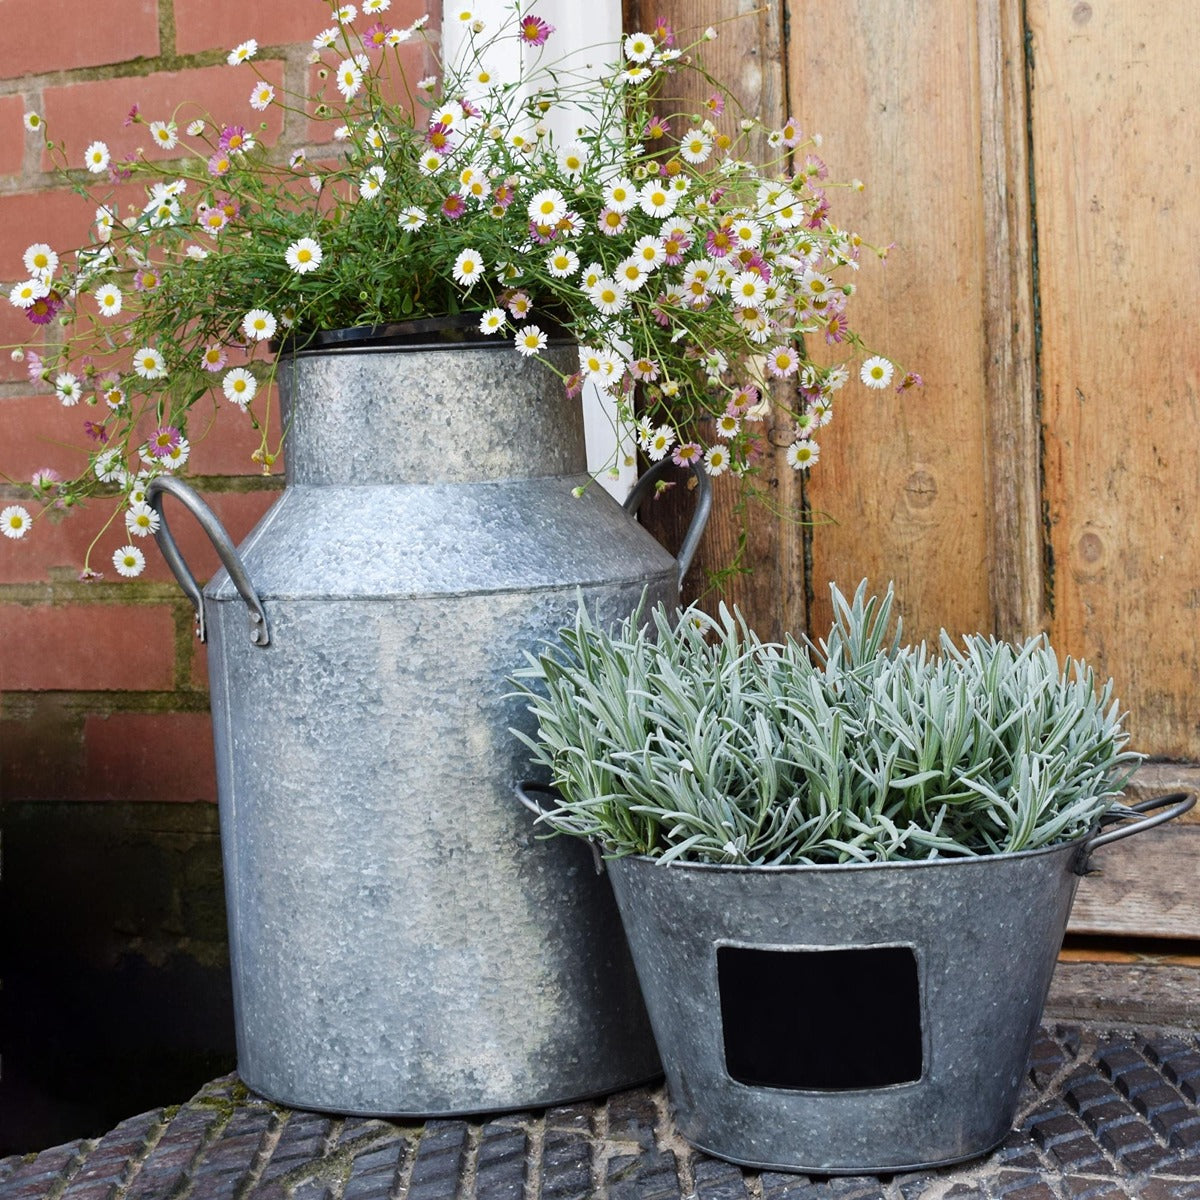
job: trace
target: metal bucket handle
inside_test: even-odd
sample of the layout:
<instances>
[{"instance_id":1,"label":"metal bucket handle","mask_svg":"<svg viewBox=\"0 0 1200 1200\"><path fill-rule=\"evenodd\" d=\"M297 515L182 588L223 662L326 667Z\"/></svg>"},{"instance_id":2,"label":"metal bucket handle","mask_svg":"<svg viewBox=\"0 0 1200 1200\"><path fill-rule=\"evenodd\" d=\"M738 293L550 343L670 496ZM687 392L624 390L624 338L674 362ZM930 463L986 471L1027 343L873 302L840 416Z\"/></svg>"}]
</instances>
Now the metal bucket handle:
<instances>
[{"instance_id":1,"label":"metal bucket handle","mask_svg":"<svg viewBox=\"0 0 1200 1200\"><path fill-rule=\"evenodd\" d=\"M677 576L680 589L697 549L712 510L712 490L710 478L698 463L692 463L691 470L696 482L697 499L692 519L677 555ZM641 504L657 482L674 464L671 459L663 459L655 464L639 478L623 505L626 514L635 516Z\"/></svg>"},{"instance_id":2,"label":"metal bucket handle","mask_svg":"<svg viewBox=\"0 0 1200 1200\"><path fill-rule=\"evenodd\" d=\"M250 639L254 645L262 647L269 645L270 637L264 609L232 540L218 518L195 490L172 476L155 476L147 486L147 499L159 517L159 527L154 534L159 548L182 589L191 601L196 611L196 635L204 643L207 637L202 590L179 550L169 530L162 504L162 495L169 492L191 511L212 543L224 568L249 609Z\"/></svg>"},{"instance_id":3,"label":"metal bucket handle","mask_svg":"<svg viewBox=\"0 0 1200 1200\"><path fill-rule=\"evenodd\" d=\"M535 792L555 797L559 796L557 790L552 786L529 781L520 781L514 785L514 791L521 804L539 819L547 814L529 793ZM593 841L588 842L592 851L596 874L600 875L605 873L604 861L599 846Z\"/></svg>"},{"instance_id":4,"label":"metal bucket handle","mask_svg":"<svg viewBox=\"0 0 1200 1200\"><path fill-rule=\"evenodd\" d=\"M1116 805L1101 818L1101 824L1106 824L1119 820L1124 820L1147 813L1156 814L1092 837L1082 846L1079 874L1086 873L1090 856L1095 849L1164 823L1188 812L1196 803L1196 794L1191 792L1176 792L1140 801L1130 806Z\"/></svg>"}]
</instances>

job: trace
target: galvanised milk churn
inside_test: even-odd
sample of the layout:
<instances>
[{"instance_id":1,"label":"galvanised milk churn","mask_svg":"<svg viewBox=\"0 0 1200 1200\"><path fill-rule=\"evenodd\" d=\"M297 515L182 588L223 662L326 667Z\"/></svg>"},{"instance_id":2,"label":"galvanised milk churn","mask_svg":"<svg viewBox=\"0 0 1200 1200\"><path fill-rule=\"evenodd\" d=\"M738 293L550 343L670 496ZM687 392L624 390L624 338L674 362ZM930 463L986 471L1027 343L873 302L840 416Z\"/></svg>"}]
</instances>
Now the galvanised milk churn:
<instances>
[{"instance_id":1,"label":"galvanised milk churn","mask_svg":"<svg viewBox=\"0 0 1200 1200\"><path fill-rule=\"evenodd\" d=\"M357 1114L431 1116L544 1106L616 1090L658 1075L658 1058L611 893L587 848L568 839L538 840L513 797L513 783L527 772L525 749L509 730L531 724L506 680L525 656L572 619L580 597L605 620L623 617L641 601L677 603L680 579L708 512L706 485L679 561L671 556L585 473L582 414L553 370L503 344L444 344L417 325L416 345L338 343L280 356L277 375L286 426L286 491L237 550L195 491L167 476L149 487L159 513L168 494L190 509L216 544L224 566L201 593L162 519L159 546L194 603L208 648L240 1074L249 1088L290 1106ZM563 376L577 369L576 350L562 342L545 353Z\"/></svg>"}]
</instances>

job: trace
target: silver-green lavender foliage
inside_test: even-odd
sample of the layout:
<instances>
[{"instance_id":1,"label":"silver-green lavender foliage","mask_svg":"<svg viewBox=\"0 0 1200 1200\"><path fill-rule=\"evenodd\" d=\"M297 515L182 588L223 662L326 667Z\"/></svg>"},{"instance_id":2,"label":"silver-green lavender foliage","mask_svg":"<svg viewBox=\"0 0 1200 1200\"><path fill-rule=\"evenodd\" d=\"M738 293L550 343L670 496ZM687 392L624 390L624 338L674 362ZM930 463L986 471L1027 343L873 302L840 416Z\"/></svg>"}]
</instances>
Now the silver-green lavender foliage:
<instances>
[{"instance_id":1,"label":"silver-green lavender foliage","mask_svg":"<svg viewBox=\"0 0 1200 1200\"><path fill-rule=\"evenodd\" d=\"M1110 806L1141 756L1129 751L1111 679L1101 687L1083 662L1059 660L1043 636L1017 646L976 635L956 643L943 630L937 652L903 645L891 619L893 595L867 598L864 583L850 602L834 588L835 624L823 642L766 644L722 605L717 619L698 611L637 613L611 631L598 627L581 607L573 627L518 674L517 683L539 725L536 739L521 735L562 795L542 820L555 831L595 840L609 855L646 854L658 859L755 865L887 861L1014 852L1070 840L1087 832Z\"/></svg>"}]
</instances>

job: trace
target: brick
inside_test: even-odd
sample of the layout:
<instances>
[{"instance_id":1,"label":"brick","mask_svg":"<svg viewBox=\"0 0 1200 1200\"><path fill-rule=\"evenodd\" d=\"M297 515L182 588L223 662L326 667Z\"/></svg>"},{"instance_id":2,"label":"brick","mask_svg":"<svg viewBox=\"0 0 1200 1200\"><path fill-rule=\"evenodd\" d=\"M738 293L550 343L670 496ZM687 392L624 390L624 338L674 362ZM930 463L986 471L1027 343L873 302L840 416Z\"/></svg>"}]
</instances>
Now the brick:
<instances>
[{"instance_id":1,"label":"brick","mask_svg":"<svg viewBox=\"0 0 1200 1200\"><path fill-rule=\"evenodd\" d=\"M23 124L23 116L26 109L26 101L22 95L0 96L0 175L18 175L22 170L27 132Z\"/></svg>"},{"instance_id":2,"label":"brick","mask_svg":"<svg viewBox=\"0 0 1200 1200\"><path fill-rule=\"evenodd\" d=\"M261 434L252 429L248 418L222 399L214 417L213 410L207 401L200 400L190 413L188 434L192 449L189 461L189 473L196 475L261 475L261 466L252 460L251 455L259 448ZM274 453L283 428L278 403L277 390L272 386L266 394L261 393L250 406L258 420L266 423L270 448ZM272 473L281 476L285 467L281 456L274 466Z\"/></svg>"},{"instance_id":3,"label":"brick","mask_svg":"<svg viewBox=\"0 0 1200 1200\"><path fill-rule=\"evenodd\" d=\"M98 19L95 10L74 0L44 0L37 4L5 4L4 9L4 29L6 44L20 47L20 53L0 55L0 78L6 78L130 61L141 57L155 57L159 51L157 0L126 0L106 19Z\"/></svg>"},{"instance_id":4,"label":"brick","mask_svg":"<svg viewBox=\"0 0 1200 1200\"><path fill-rule=\"evenodd\" d=\"M55 606L0 605L0 643L6 649L0 661L0 690L59 690L92 691L119 690L170 690L174 681L174 617L167 607L112 604L67 604Z\"/></svg>"},{"instance_id":5,"label":"brick","mask_svg":"<svg viewBox=\"0 0 1200 1200\"><path fill-rule=\"evenodd\" d=\"M212 49L230 49L253 36L262 48L303 42L307 48L316 34L331 23L327 8L287 0L256 0L252 5L240 0L205 0L205 3L183 2L176 3L176 51L181 54L190 54ZM387 13L391 25L406 25L423 12L410 0L398 0ZM404 16L411 8L413 17Z\"/></svg>"},{"instance_id":6,"label":"brick","mask_svg":"<svg viewBox=\"0 0 1200 1200\"><path fill-rule=\"evenodd\" d=\"M1052 1110L1046 1115L1033 1118L1030 1132L1037 1143L1045 1149L1066 1141L1073 1140L1086 1133L1086 1127L1076 1114L1061 1110Z\"/></svg>"},{"instance_id":7,"label":"brick","mask_svg":"<svg viewBox=\"0 0 1200 1200\"><path fill-rule=\"evenodd\" d=\"M179 155L179 150L163 151L150 142L148 122L176 115L181 128L197 116L205 116L216 124L239 123L273 143L280 133L282 118L278 104L261 114L249 106L249 95L257 77L223 63L216 66L139 76L76 82L44 89L43 104L49 138L64 145L69 166L81 167L83 151L94 140L104 140L115 159L131 158L143 149L148 160L162 160ZM279 90L282 86L283 65L277 61L260 61L259 74ZM135 102L143 120L126 126L125 119ZM50 169L52 161L48 153L43 158L43 169ZM185 134L180 142L192 144Z\"/></svg>"},{"instance_id":8,"label":"brick","mask_svg":"<svg viewBox=\"0 0 1200 1200\"><path fill-rule=\"evenodd\" d=\"M80 799L135 801L147 800L216 801L215 755L209 713L163 713L130 713L86 717L84 729L87 795Z\"/></svg>"}]
</instances>

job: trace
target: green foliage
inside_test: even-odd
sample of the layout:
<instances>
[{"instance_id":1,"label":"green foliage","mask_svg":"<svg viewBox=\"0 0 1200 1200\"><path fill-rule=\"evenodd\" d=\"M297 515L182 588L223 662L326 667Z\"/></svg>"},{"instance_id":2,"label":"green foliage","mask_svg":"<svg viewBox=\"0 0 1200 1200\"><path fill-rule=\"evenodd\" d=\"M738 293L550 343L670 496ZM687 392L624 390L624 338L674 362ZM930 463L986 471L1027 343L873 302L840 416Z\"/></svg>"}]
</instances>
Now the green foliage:
<instances>
[{"instance_id":1,"label":"green foliage","mask_svg":"<svg viewBox=\"0 0 1200 1200\"><path fill-rule=\"evenodd\" d=\"M561 802L542 818L556 832L595 840L610 855L646 854L657 859L756 865L892 861L1024 851L1078 838L1109 808L1140 756L1128 750L1111 679L1101 687L1083 662L1060 662L1043 635L1017 646L977 635L956 642L943 630L938 651L901 645L899 624L892 621L893 593L868 598L864 582L849 601L834 587L835 624L822 642L766 644L723 605L717 619L691 608L674 620L661 606L646 616L639 611L609 633L581 609L573 626L518 674L517 683L539 725L536 739L521 736L561 793Z\"/></svg>"}]
</instances>

